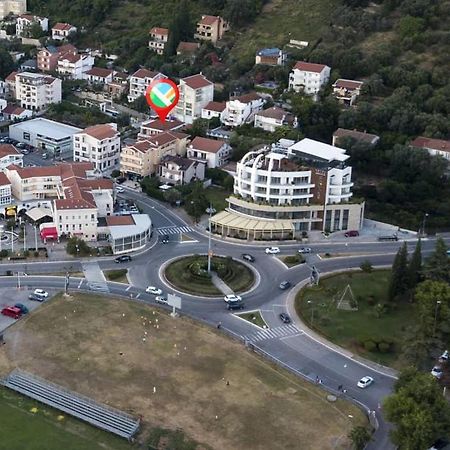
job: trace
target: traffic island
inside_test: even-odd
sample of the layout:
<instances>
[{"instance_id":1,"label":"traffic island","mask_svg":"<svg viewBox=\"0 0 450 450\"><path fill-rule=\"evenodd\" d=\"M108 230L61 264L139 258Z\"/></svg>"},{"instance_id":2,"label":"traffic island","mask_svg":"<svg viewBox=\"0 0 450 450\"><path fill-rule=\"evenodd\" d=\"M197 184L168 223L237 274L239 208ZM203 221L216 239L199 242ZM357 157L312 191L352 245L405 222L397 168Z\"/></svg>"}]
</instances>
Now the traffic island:
<instances>
[{"instance_id":1,"label":"traffic island","mask_svg":"<svg viewBox=\"0 0 450 450\"><path fill-rule=\"evenodd\" d=\"M262 315L260 311L258 310L253 310L255 311L251 311L240 314L234 314L238 317L249 322L254 325L258 327L263 329L267 329L269 328Z\"/></svg>"},{"instance_id":2,"label":"traffic island","mask_svg":"<svg viewBox=\"0 0 450 450\"><path fill-rule=\"evenodd\" d=\"M217 297L223 293L213 284L211 274L208 274L207 267L208 263L207 259L207 255L192 255L194 256L183 257L170 262L165 268L164 273L166 281L176 289L186 293L195 295ZM230 257L213 256L211 260L211 270L215 272L220 279L235 293L244 292L250 289L253 285L255 281L255 276L252 270L242 263L235 260Z\"/></svg>"}]
</instances>

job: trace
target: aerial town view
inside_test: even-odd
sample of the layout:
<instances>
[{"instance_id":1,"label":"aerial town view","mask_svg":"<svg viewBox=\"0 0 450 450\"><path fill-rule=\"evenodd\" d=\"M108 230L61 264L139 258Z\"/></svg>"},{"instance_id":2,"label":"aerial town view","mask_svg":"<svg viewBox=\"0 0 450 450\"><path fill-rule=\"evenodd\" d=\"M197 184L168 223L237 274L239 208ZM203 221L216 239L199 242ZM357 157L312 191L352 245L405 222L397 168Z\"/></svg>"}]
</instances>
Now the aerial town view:
<instances>
[{"instance_id":1,"label":"aerial town view","mask_svg":"<svg viewBox=\"0 0 450 450\"><path fill-rule=\"evenodd\" d=\"M0 0L0 450L450 450L450 0Z\"/></svg>"}]
</instances>

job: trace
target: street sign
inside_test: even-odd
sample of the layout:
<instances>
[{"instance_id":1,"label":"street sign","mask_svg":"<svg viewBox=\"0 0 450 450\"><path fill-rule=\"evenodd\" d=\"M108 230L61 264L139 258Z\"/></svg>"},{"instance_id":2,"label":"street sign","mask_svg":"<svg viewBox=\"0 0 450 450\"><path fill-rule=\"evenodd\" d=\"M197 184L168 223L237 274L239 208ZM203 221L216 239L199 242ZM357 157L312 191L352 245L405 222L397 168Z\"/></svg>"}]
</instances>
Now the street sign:
<instances>
[{"instance_id":1,"label":"street sign","mask_svg":"<svg viewBox=\"0 0 450 450\"><path fill-rule=\"evenodd\" d=\"M171 294L169 293L167 297L169 307L170 306L172 306L173 310L171 314L173 318L177 316L176 309L176 308L181 309L181 297L174 295L176 294Z\"/></svg>"}]
</instances>

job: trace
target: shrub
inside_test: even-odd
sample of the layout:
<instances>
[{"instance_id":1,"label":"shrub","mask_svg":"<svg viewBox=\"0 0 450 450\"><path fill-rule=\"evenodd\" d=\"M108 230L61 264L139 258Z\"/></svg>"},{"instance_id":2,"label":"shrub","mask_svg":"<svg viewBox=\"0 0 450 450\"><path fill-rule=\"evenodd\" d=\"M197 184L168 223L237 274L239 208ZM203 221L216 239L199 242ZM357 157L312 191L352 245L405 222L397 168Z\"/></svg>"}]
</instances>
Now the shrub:
<instances>
[{"instance_id":1,"label":"shrub","mask_svg":"<svg viewBox=\"0 0 450 450\"><path fill-rule=\"evenodd\" d=\"M383 353L387 353L391 351L392 350L392 346L390 343L386 342L379 342L378 344L378 348L379 352Z\"/></svg>"},{"instance_id":2,"label":"shrub","mask_svg":"<svg viewBox=\"0 0 450 450\"><path fill-rule=\"evenodd\" d=\"M39 251L34 251L33 254L34 257L39 257Z\"/></svg>"},{"instance_id":3,"label":"shrub","mask_svg":"<svg viewBox=\"0 0 450 450\"><path fill-rule=\"evenodd\" d=\"M25 250L23 253L23 254L25 257L29 257L30 255L30 251L29 250Z\"/></svg>"},{"instance_id":4,"label":"shrub","mask_svg":"<svg viewBox=\"0 0 450 450\"><path fill-rule=\"evenodd\" d=\"M376 344L373 340L366 340L364 343L364 347L366 351L372 352L376 350L377 349L377 345Z\"/></svg>"},{"instance_id":5,"label":"shrub","mask_svg":"<svg viewBox=\"0 0 450 450\"><path fill-rule=\"evenodd\" d=\"M9 251L6 249L2 249L0 252L0 257L3 258L8 256L9 255Z\"/></svg>"},{"instance_id":6,"label":"shrub","mask_svg":"<svg viewBox=\"0 0 450 450\"><path fill-rule=\"evenodd\" d=\"M376 298L372 295L370 295L367 299L367 304L370 306L374 306L376 303Z\"/></svg>"},{"instance_id":7,"label":"shrub","mask_svg":"<svg viewBox=\"0 0 450 450\"><path fill-rule=\"evenodd\" d=\"M373 269L373 267L370 261L368 260L366 260L362 262L360 266L361 270L366 273L371 273Z\"/></svg>"},{"instance_id":8,"label":"shrub","mask_svg":"<svg viewBox=\"0 0 450 450\"><path fill-rule=\"evenodd\" d=\"M119 279L125 275L126 275L127 271L127 269L116 269L118 270L113 270L109 271L107 275L109 280L115 280Z\"/></svg>"}]
</instances>

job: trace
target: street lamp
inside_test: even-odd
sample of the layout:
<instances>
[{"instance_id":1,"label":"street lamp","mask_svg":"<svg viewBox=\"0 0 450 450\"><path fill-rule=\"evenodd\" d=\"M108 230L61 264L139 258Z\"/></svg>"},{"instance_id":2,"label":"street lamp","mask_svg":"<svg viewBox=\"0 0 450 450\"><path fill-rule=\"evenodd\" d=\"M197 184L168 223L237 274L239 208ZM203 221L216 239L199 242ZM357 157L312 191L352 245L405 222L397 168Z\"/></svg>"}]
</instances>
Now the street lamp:
<instances>
[{"instance_id":1,"label":"street lamp","mask_svg":"<svg viewBox=\"0 0 450 450\"><path fill-rule=\"evenodd\" d=\"M312 300L308 300L307 302L310 306L311 304L311 327L313 327L314 315L314 302Z\"/></svg>"},{"instance_id":2,"label":"street lamp","mask_svg":"<svg viewBox=\"0 0 450 450\"><path fill-rule=\"evenodd\" d=\"M422 234L425 238L426 234L425 230L426 231L425 227L426 225L426 220L429 215L428 213L425 213L423 218L422 227Z\"/></svg>"},{"instance_id":3,"label":"street lamp","mask_svg":"<svg viewBox=\"0 0 450 450\"><path fill-rule=\"evenodd\" d=\"M209 209L209 228L208 247L208 265L207 270L209 275L211 271L211 259L212 255L211 246L211 223L212 209L212 205L210 202Z\"/></svg>"},{"instance_id":4,"label":"street lamp","mask_svg":"<svg viewBox=\"0 0 450 450\"><path fill-rule=\"evenodd\" d=\"M433 332L432 336L434 337L435 335L437 320L438 308L441 303L441 301L436 301L435 310L434 323L433 328Z\"/></svg>"}]
</instances>

